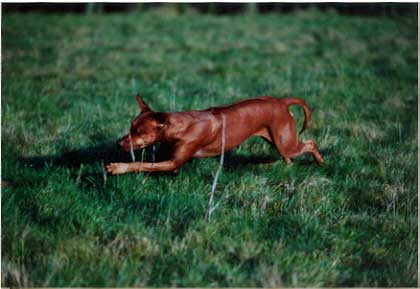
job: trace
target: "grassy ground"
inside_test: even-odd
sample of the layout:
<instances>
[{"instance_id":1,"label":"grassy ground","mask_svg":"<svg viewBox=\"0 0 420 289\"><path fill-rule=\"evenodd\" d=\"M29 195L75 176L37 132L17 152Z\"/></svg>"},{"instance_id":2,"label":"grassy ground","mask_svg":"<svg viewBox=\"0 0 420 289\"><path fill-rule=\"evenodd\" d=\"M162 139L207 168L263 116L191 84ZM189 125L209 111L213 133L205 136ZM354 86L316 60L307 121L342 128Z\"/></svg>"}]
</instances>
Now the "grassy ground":
<instances>
[{"instance_id":1,"label":"grassy ground","mask_svg":"<svg viewBox=\"0 0 420 289\"><path fill-rule=\"evenodd\" d=\"M284 15L249 15L222 17L193 14L177 15L152 11L144 14L108 15L2 15L2 178L8 182L2 189L2 285L41 286L380 286L416 286L417 280L417 16L400 19L349 17L330 12L307 11ZM316 140L326 161L323 167L315 166L309 156L298 157L292 165L286 166L274 149L258 138L251 138L227 156L216 190L216 202L220 202L209 223L203 221L218 158L194 160L184 165L177 174L152 175L136 174L112 177L103 174L103 164L113 159L128 159L129 155L115 151L113 144L117 138L128 131L130 121L139 112L133 95L138 90L155 110L201 109L259 95L282 96L287 93L304 98L312 109L310 128L301 137ZM292 108L299 127L304 119L300 108Z\"/></svg>"}]
</instances>

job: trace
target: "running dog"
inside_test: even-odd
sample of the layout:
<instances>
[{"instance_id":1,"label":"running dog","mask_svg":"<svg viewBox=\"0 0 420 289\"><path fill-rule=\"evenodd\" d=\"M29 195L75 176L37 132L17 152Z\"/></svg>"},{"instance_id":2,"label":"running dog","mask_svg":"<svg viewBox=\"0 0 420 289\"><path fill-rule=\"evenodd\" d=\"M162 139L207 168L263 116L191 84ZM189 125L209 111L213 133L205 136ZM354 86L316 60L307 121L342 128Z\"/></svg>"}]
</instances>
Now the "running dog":
<instances>
[{"instance_id":1,"label":"running dog","mask_svg":"<svg viewBox=\"0 0 420 289\"><path fill-rule=\"evenodd\" d=\"M304 100L292 97L282 98L275 98L268 96L246 99L230 105L215 107L204 110L197 110L181 112L155 112L145 103L141 96L137 94L136 99L142 112L133 120L129 133L117 141L118 145L126 151L140 149L158 142L169 143L173 145L172 156L170 160L154 163L148 162L112 163L106 166L106 171L114 175L135 172L160 172L175 171L183 164L193 157L201 158L220 155L224 151L228 151L238 146L251 136L259 136L274 145L287 164L291 163L292 158L307 152L311 153L318 164L322 164L324 161L313 140L299 141L297 135L295 121L289 110L289 105L297 105L303 108L305 119L301 133L308 127L310 118L310 111Z\"/></svg>"}]
</instances>

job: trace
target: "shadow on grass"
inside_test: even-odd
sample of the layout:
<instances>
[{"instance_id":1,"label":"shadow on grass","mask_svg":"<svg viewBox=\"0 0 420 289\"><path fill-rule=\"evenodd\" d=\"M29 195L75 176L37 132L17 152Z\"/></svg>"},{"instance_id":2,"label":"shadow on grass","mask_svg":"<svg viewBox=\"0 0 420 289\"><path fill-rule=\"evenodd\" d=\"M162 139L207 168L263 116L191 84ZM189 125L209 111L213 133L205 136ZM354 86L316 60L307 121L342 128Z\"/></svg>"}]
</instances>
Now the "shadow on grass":
<instances>
[{"instance_id":1,"label":"shadow on grass","mask_svg":"<svg viewBox=\"0 0 420 289\"><path fill-rule=\"evenodd\" d=\"M90 164L100 162L107 164L113 162L132 162L132 158L129 152L126 152L120 149L114 144L101 144L101 145L89 147L77 150L70 151L59 155L55 155L34 157L22 157L17 160L22 163L26 164L35 169L42 169L46 164L50 166L58 166L70 168L76 168L83 164ZM135 159L138 161L143 159L145 161L161 161L167 158L170 151L170 147L165 145L160 145L159 152L154 152L153 147L149 147L144 150L144 154L142 151L135 151Z\"/></svg>"},{"instance_id":2,"label":"shadow on grass","mask_svg":"<svg viewBox=\"0 0 420 289\"><path fill-rule=\"evenodd\" d=\"M105 164L109 162L120 161L131 161L130 155L125 152L119 150L115 145L109 144L101 144L101 145L85 148L83 149L70 151L59 155L40 156L30 157L22 157L18 159L20 163L26 164L37 170L45 167L45 165L54 166L59 166L71 168L79 167L82 164L89 164L98 162L103 160Z\"/></svg>"},{"instance_id":3,"label":"shadow on grass","mask_svg":"<svg viewBox=\"0 0 420 289\"><path fill-rule=\"evenodd\" d=\"M230 151L225 154L225 157L223 166L229 169L240 169L244 167L245 166L259 164L266 164L275 162L281 159L278 157L271 155L264 154L250 155L241 155L237 154L233 151ZM219 156L215 157L215 158L219 159L220 157Z\"/></svg>"},{"instance_id":4,"label":"shadow on grass","mask_svg":"<svg viewBox=\"0 0 420 289\"><path fill-rule=\"evenodd\" d=\"M232 169L240 169L245 166L261 164L271 164L277 162L282 162L286 167L286 164L282 157L276 153L270 154L256 154L247 156L235 154L235 152L228 152L225 156L224 167ZM313 166L317 164L313 157L309 154L305 154L292 159L292 163L301 166ZM328 156L327 150L320 150L321 156Z\"/></svg>"},{"instance_id":5,"label":"shadow on grass","mask_svg":"<svg viewBox=\"0 0 420 289\"><path fill-rule=\"evenodd\" d=\"M102 144L77 150L70 151L57 155L26 157L22 157L17 160L21 163L27 165L36 170L42 169L47 165L51 167L56 166L70 168L78 168L83 165L103 162L104 165L113 162L133 162L130 153L121 150L114 144ZM233 150L225 154L224 166L230 169L240 169L250 165L272 163L281 160L280 156L269 155L265 154L250 155L248 156L236 154ZM142 151L135 151L135 159L138 161L142 160L148 162L157 162L170 159L172 148L169 144L159 144L154 152L153 147L148 147ZM163 173L155 173L151 175L160 175ZM214 159L220 159L217 155Z\"/></svg>"}]
</instances>

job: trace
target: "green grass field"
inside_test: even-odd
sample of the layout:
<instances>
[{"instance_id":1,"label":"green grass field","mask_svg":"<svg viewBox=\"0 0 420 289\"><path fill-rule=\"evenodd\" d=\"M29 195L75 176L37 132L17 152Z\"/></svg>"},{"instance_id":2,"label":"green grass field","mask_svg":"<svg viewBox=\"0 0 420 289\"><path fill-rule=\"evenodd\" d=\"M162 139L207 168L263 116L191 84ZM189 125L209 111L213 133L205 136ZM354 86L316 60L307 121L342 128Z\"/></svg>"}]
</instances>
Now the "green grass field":
<instances>
[{"instance_id":1,"label":"green grass field","mask_svg":"<svg viewBox=\"0 0 420 289\"><path fill-rule=\"evenodd\" d=\"M310 10L283 15L255 15L217 16L188 13L182 15L154 10L136 14L76 15L8 14L2 16L2 176L4 182L2 192L2 286L383 286L417 286L417 149L417 15L396 18L343 16L335 13ZM102 166L111 160L130 159L130 154L115 151L115 140L127 132L131 121L139 112L134 96L139 90L152 108L163 111L202 109L260 95L282 96L289 94L304 98L313 112L309 128L300 138L316 140L327 163L321 167L314 164L309 154L297 158L288 167L273 149L261 139L252 138L227 155L217 186L215 200L218 206L208 224L203 220L219 158L195 159L184 165L178 173L157 175L133 174L113 177L104 175ZM292 107L299 128L303 121L303 112L297 107ZM152 157L153 149L137 153L137 159Z\"/></svg>"}]
</instances>

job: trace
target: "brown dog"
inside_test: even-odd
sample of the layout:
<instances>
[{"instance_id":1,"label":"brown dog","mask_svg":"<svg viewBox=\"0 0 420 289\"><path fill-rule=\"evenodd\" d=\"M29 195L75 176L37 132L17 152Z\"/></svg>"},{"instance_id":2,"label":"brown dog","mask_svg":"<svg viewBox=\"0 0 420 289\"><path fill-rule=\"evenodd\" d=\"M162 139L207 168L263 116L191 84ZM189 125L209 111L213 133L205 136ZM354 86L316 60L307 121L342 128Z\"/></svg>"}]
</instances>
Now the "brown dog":
<instances>
[{"instance_id":1,"label":"brown dog","mask_svg":"<svg viewBox=\"0 0 420 289\"><path fill-rule=\"evenodd\" d=\"M310 112L305 102L298 98L275 98L267 96L243 100L231 105L216 107L198 111L176 112L169 113L155 112L137 95L137 101L142 112L131 124L130 133L121 138L117 143L126 151L143 148L157 142L165 142L173 144L173 152L171 160L154 163L143 162L121 163L110 163L106 168L109 173L116 174L121 174L129 172L156 171L173 171L193 157L207 157L220 155L222 151L222 138L224 134L224 151L230 150L239 145L251 136L260 136L275 146L287 164L291 162L291 158L307 152L311 153L318 164L323 164L323 159L314 142L310 140L298 142L294 119L288 109L290 105L299 105L304 109L305 121L301 133L309 126Z\"/></svg>"}]
</instances>

